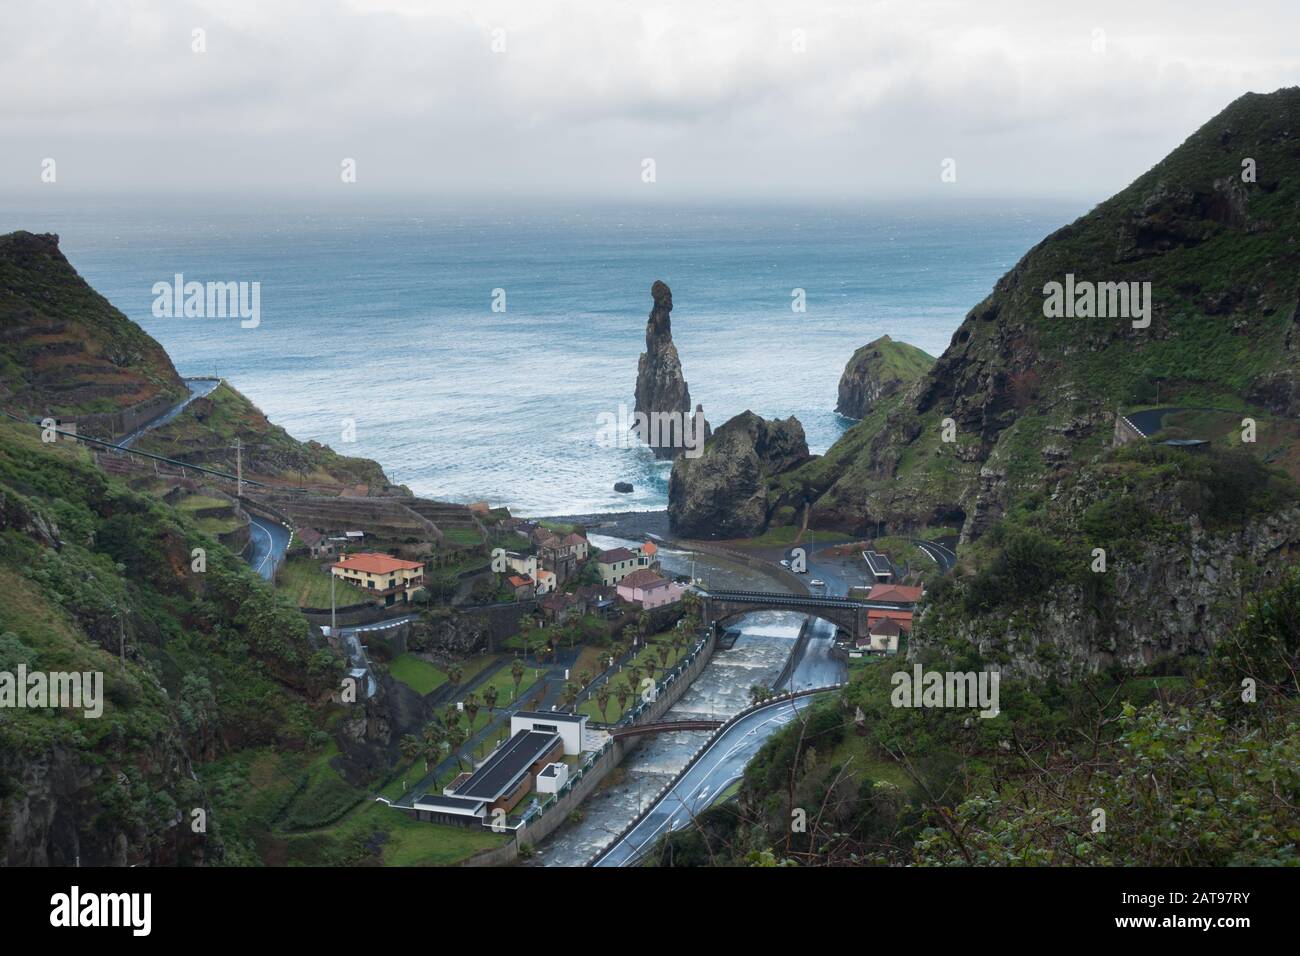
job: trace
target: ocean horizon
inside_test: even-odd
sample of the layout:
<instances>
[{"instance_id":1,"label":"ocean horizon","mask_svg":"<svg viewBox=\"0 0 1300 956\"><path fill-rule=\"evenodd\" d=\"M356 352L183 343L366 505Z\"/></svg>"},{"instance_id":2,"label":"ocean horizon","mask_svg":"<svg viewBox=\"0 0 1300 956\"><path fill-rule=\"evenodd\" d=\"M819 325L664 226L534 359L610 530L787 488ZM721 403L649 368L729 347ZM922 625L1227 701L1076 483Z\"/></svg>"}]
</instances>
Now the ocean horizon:
<instances>
[{"instance_id":1,"label":"ocean horizon","mask_svg":"<svg viewBox=\"0 0 1300 956\"><path fill-rule=\"evenodd\" d=\"M594 513L665 508L670 465L640 447L601 447L600 418L631 406L653 281L661 278L674 290L673 335L692 396L715 428L747 408L767 418L797 416L814 453L822 453L853 423L834 412L838 379L853 350L884 333L938 356L967 312L1034 243L1087 210L1080 202L976 200L929 206L874 202L827 207L768 204L475 203L374 199L347 203L139 201L71 194L39 199L26 195L0 203L0 231L58 232L63 252L90 284L165 346L181 375L221 375L293 436L378 461L392 480L423 496L456 501L488 500L527 515ZM154 283L171 283L178 273L187 281L260 283L260 323L243 329L237 318L160 318L153 315ZM806 313L791 310L795 289L805 290ZM612 490L619 480L635 486L631 495ZM355 422L355 441L345 441L348 420Z\"/></svg>"}]
</instances>

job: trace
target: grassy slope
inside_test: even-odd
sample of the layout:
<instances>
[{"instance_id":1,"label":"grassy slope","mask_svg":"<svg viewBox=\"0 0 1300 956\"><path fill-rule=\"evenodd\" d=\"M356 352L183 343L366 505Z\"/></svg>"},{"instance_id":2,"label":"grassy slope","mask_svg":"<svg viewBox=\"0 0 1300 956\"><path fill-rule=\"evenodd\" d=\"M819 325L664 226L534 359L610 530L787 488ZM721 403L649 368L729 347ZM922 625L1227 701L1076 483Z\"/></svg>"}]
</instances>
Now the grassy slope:
<instances>
[{"instance_id":1,"label":"grassy slope","mask_svg":"<svg viewBox=\"0 0 1300 956\"><path fill-rule=\"evenodd\" d=\"M1300 89L1242 97L1131 186L1033 248L998 284L992 296L973 310L918 390L881 404L821 458L777 479L772 495L794 501L807 486L821 495L817 512L825 525L861 530L877 518L914 527L935 519L935 511L966 515L972 510L981 464L1006 473L1008 502L1037 488L1051 468L1042 451L1054 443L1079 462L1107 444L1115 411L1148 399L1156 382L1168 404L1207 405L1274 417L1258 403L1260 385L1276 373L1295 375L1296 353L1284 351L1296 304L1295 274L1300 267L1300 253L1291 242L1300 206L1300 179L1292 130L1300 119ZM1042 288L1047 281L1062 280L1067 272L1092 281L1151 281L1157 310L1150 330L1133 330L1124 319L1045 319ZM1174 237L1168 251L1144 249L1145 237L1164 230ZM1257 159L1260 183L1240 183L1241 157ZM939 441L942 419L955 418L958 447ZM1235 219L1234 193L1245 211L1245 221Z\"/></svg>"},{"instance_id":2,"label":"grassy slope","mask_svg":"<svg viewBox=\"0 0 1300 956\"><path fill-rule=\"evenodd\" d=\"M161 395L181 399L187 392L163 348L138 326L85 283L59 250L54 237L18 232L0 236L0 400L7 409L19 413L73 417L79 414L113 412Z\"/></svg>"},{"instance_id":3,"label":"grassy slope","mask_svg":"<svg viewBox=\"0 0 1300 956\"><path fill-rule=\"evenodd\" d=\"M234 471L236 438L242 442L245 477L272 483L306 484L319 486L367 484L379 487L389 484L381 467L372 460L340 455L327 446L314 442L300 442L272 422L242 394L223 381L210 395L193 402L175 419L147 433L137 444L138 449L220 469Z\"/></svg>"},{"instance_id":4,"label":"grassy slope","mask_svg":"<svg viewBox=\"0 0 1300 956\"><path fill-rule=\"evenodd\" d=\"M239 560L201 532L185 513L134 491L95 468L83 448L70 444L43 445L35 429L0 421L0 650L7 668L20 656L34 669L104 671L107 702L103 719L88 720L71 712L0 709L0 836L8 836L12 862L27 862L36 851L55 862L71 862L69 833L37 837L30 822L16 826L15 815L26 798L54 801L63 819L75 821L82 863L111 862L118 834L125 834L133 862L364 862L377 863L452 862L498 841L413 824L386 808L379 814L333 770L332 728L345 711L328 699L344 667L340 657L329 650L312 651L304 620ZM199 806L211 810L208 836L189 840L187 827L173 827L176 814ZM77 768L77 787L44 794L44 768ZM190 571L192 548L206 548L207 571ZM117 662L120 610L127 651L125 668Z\"/></svg>"}]
</instances>

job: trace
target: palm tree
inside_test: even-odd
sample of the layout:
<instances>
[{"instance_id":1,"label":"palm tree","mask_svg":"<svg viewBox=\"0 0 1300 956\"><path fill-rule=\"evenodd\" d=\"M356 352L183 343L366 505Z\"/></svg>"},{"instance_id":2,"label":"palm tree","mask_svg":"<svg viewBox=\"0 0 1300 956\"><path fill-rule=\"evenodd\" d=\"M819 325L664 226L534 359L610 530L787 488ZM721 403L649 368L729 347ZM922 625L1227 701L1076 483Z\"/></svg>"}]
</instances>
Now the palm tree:
<instances>
[{"instance_id":1,"label":"palm tree","mask_svg":"<svg viewBox=\"0 0 1300 956\"><path fill-rule=\"evenodd\" d=\"M649 614L643 611L637 618L637 627L639 635L644 639L648 635L652 628L651 618Z\"/></svg>"},{"instance_id":2,"label":"palm tree","mask_svg":"<svg viewBox=\"0 0 1300 956\"><path fill-rule=\"evenodd\" d=\"M423 743L420 738L413 734L407 734L402 736L399 745L400 751L404 759L413 764L423 751L424 747Z\"/></svg>"},{"instance_id":3,"label":"palm tree","mask_svg":"<svg viewBox=\"0 0 1300 956\"><path fill-rule=\"evenodd\" d=\"M620 712L626 711L628 702L633 695L633 689L628 681L623 681L615 688L615 696L619 704Z\"/></svg>"},{"instance_id":4,"label":"palm tree","mask_svg":"<svg viewBox=\"0 0 1300 956\"><path fill-rule=\"evenodd\" d=\"M602 721L607 722L607 715L606 713L611 694L608 680L597 689L595 696L598 708L602 716Z\"/></svg>"},{"instance_id":5,"label":"palm tree","mask_svg":"<svg viewBox=\"0 0 1300 956\"><path fill-rule=\"evenodd\" d=\"M524 665L521 659L515 659L512 664L511 673L514 685L514 698L518 697L522 680L524 675Z\"/></svg>"},{"instance_id":6,"label":"palm tree","mask_svg":"<svg viewBox=\"0 0 1300 956\"><path fill-rule=\"evenodd\" d=\"M579 686L584 688L591 682L592 674L587 670L582 670L577 676Z\"/></svg>"},{"instance_id":7,"label":"palm tree","mask_svg":"<svg viewBox=\"0 0 1300 956\"><path fill-rule=\"evenodd\" d=\"M460 749L464 744L468 737L468 733L460 723L457 723L448 729L447 738L448 745L455 755L458 769L463 770L463 764Z\"/></svg>"},{"instance_id":8,"label":"palm tree","mask_svg":"<svg viewBox=\"0 0 1300 956\"><path fill-rule=\"evenodd\" d=\"M459 664L452 664L447 670L448 680L454 686L459 686L464 675L463 667Z\"/></svg>"},{"instance_id":9,"label":"palm tree","mask_svg":"<svg viewBox=\"0 0 1300 956\"><path fill-rule=\"evenodd\" d=\"M562 702L566 708L572 710L576 702L577 697L579 693L579 686L572 682L566 682L561 695Z\"/></svg>"},{"instance_id":10,"label":"palm tree","mask_svg":"<svg viewBox=\"0 0 1300 956\"><path fill-rule=\"evenodd\" d=\"M469 727L473 727L478 712L480 708L479 700L475 694L471 693L463 700L463 707L468 719Z\"/></svg>"},{"instance_id":11,"label":"palm tree","mask_svg":"<svg viewBox=\"0 0 1300 956\"><path fill-rule=\"evenodd\" d=\"M489 711L495 710L499 694L498 688L494 684L490 684L483 690L483 696Z\"/></svg>"},{"instance_id":12,"label":"palm tree","mask_svg":"<svg viewBox=\"0 0 1300 956\"><path fill-rule=\"evenodd\" d=\"M660 660L660 664L661 668L666 669L668 660L672 649L666 641L658 645L658 652Z\"/></svg>"},{"instance_id":13,"label":"palm tree","mask_svg":"<svg viewBox=\"0 0 1300 956\"><path fill-rule=\"evenodd\" d=\"M440 756L446 739L446 735L443 728L435 722L431 722L425 726L422 735L422 741L426 772L428 771L430 758L434 759L435 765Z\"/></svg>"},{"instance_id":14,"label":"palm tree","mask_svg":"<svg viewBox=\"0 0 1300 956\"><path fill-rule=\"evenodd\" d=\"M653 658L653 655L647 654L645 660L645 665L648 676L653 683L656 667L657 666Z\"/></svg>"}]
</instances>

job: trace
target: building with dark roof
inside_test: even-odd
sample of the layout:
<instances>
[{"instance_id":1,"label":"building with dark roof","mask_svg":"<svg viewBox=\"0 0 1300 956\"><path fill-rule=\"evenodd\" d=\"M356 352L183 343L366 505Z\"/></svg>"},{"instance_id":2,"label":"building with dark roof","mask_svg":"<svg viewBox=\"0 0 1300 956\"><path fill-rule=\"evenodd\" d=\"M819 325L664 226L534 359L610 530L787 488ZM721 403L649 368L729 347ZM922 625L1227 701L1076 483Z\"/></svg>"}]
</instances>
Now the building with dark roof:
<instances>
[{"instance_id":1,"label":"building with dark roof","mask_svg":"<svg viewBox=\"0 0 1300 956\"><path fill-rule=\"evenodd\" d=\"M463 782L457 783L454 790L445 791L444 796L484 804L487 816L498 810L509 812L533 789L535 775L544 767L564 754L564 743L559 733L529 730L520 730L494 752Z\"/></svg>"}]
</instances>

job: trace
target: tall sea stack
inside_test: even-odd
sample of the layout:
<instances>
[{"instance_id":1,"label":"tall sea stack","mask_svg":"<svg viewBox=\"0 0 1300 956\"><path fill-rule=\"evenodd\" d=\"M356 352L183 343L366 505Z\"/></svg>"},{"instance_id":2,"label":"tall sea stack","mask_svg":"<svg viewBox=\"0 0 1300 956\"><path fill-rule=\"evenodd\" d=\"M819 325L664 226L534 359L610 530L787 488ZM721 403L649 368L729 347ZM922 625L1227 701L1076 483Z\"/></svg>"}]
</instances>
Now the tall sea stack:
<instances>
[{"instance_id":1,"label":"tall sea stack","mask_svg":"<svg viewBox=\"0 0 1300 956\"><path fill-rule=\"evenodd\" d=\"M682 373L680 361L671 334L672 293L667 284L657 279L651 289L653 304L646 327L646 351L640 355L635 395L635 410L649 418L655 413L680 413L685 418L692 416L692 407L688 387ZM680 446L652 445L656 458L673 459L684 449ZM705 438L712 432L705 421Z\"/></svg>"}]
</instances>

